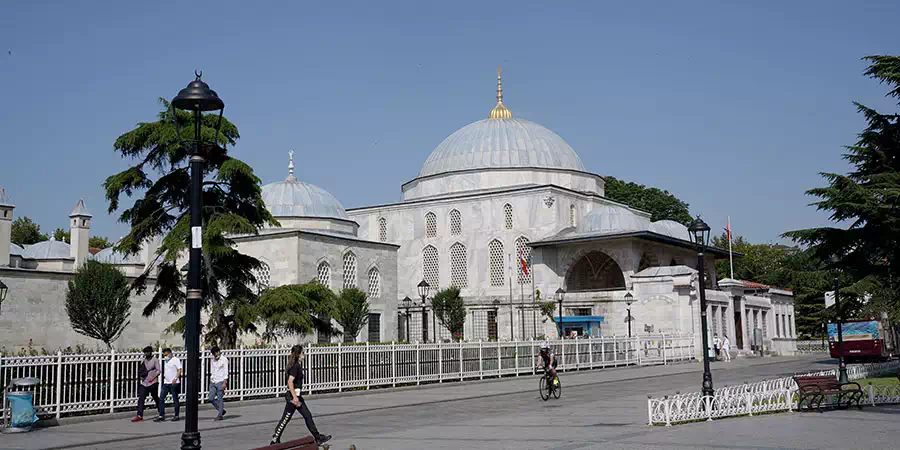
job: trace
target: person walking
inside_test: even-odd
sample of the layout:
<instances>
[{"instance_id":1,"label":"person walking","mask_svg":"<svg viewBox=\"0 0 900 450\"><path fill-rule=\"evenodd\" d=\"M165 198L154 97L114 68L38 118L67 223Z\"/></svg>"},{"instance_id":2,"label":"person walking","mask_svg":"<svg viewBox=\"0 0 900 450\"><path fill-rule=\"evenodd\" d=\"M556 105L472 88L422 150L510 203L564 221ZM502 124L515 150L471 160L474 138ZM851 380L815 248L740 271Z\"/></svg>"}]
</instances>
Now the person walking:
<instances>
[{"instance_id":1,"label":"person walking","mask_svg":"<svg viewBox=\"0 0 900 450\"><path fill-rule=\"evenodd\" d=\"M715 334L713 339L713 343L715 355L715 359L718 360L716 361L721 360L721 342L717 334Z\"/></svg>"},{"instance_id":2,"label":"person walking","mask_svg":"<svg viewBox=\"0 0 900 450\"><path fill-rule=\"evenodd\" d=\"M165 421L165 403L169 394L171 393L174 401L174 416L172 420L176 421L180 420L180 406L179 397L181 389L181 385L180 381L183 375L182 364L179 358L175 357L170 348L165 348L163 351L164 362L163 367L163 384L160 399L158 402L159 416L155 421L160 422Z\"/></svg>"},{"instance_id":3,"label":"person walking","mask_svg":"<svg viewBox=\"0 0 900 450\"><path fill-rule=\"evenodd\" d=\"M223 420L226 411L224 408L224 394L227 387L229 364L227 357L223 356L219 347L214 345L211 350L213 357L210 364L211 370L208 397L209 402L216 408L217 412L216 420Z\"/></svg>"},{"instance_id":4,"label":"person walking","mask_svg":"<svg viewBox=\"0 0 900 450\"><path fill-rule=\"evenodd\" d=\"M285 397L286 404L281 418L277 425L269 445L279 444L282 435L294 412L299 410L304 419L308 429L319 445L331 439L330 435L320 433L314 423L312 415L301 395L304 372L302 362L305 358L303 346L299 345L293 345L288 363Z\"/></svg>"},{"instance_id":5,"label":"person walking","mask_svg":"<svg viewBox=\"0 0 900 450\"><path fill-rule=\"evenodd\" d=\"M160 402L158 392L159 387L157 379L161 371L159 361L153 357L153 348L147 345L143 350L145 360L139 363L138 374L140 381L138 388L138 396L137 415L132 420L132 422L139 422L143 421L143 413L145 406L145 399L149 393L158 406Z\"/></svg>"},{"instance_id":6,"label":"person walking","mask_svg":"<svg viewBox=\"0 0 900 450\"><path fill-rule=\"evenodd\" d=\"M730 350L730 342L728 336L726 335L723 340L722 343L722 350L725 362L729 362L731 361Z\"/></svg>"}]
</instances>

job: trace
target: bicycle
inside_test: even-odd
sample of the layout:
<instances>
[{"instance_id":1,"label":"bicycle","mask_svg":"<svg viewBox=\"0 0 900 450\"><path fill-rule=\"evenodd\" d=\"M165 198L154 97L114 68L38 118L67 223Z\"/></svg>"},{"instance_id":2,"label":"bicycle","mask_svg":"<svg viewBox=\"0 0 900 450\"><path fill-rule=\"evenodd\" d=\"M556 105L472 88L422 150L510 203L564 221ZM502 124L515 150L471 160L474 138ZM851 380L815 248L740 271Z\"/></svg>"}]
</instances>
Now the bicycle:
<instances>
[{"instance_id":1,"label":"bicycle","mask_svg":"<svg viewBox=\"0 0 900 450\"><path fill-rule=\"evenodd\" d=\"M551 396L559 400L561 393L561 384L558 376L553 376L549 370L545 370L544 375L540 378L539 385L539 392L541 397L544 401L548 401Z\"/></svg>"}]
</instances>

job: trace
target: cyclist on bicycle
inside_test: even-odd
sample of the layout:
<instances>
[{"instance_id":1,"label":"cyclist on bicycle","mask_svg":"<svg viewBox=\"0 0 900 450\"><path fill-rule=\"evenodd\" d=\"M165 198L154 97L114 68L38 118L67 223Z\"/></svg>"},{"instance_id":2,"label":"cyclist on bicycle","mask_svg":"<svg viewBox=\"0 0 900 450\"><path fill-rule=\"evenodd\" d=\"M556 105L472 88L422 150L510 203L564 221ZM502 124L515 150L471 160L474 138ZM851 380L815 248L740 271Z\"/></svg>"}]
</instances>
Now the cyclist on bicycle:
<instances>
[{"instance_id":1,"label":"cyclist on bicycle","mask_svg":"<svg viewBox=\"0 0 900 450\"><path fill-rule=\"evenodd\" d=\"M553 353L549 341L543 341L541 344L540 356L543 365L542 369L554 379L554 383L558 384L556 369L558 362Z\"/></svg>"}]
</instances>

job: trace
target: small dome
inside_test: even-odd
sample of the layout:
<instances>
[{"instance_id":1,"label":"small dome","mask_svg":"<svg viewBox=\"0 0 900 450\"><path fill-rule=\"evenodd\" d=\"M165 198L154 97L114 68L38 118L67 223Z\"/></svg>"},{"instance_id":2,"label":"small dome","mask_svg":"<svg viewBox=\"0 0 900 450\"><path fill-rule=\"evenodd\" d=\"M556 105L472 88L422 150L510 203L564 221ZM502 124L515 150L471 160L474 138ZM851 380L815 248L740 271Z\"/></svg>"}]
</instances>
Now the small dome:
<instances>
[{"instance_id":1,"label":"small dome","mask_svg":"<svg viewBox=\"0 0 900 450\"><path fill-rule=\"evenodd\" d=\"M552 131L538 124L520 118L496 118L481 120L470 124L458 130L446 138L438 145L425 162L419 174L420 177L449 172L473 169L511 168L542 168L565 169L584 171L584 166L579 156L564 139Z\"/></svg>"},{"instance_id":2,"label":"small dome","mask_svg":"<svg viewBox=\"0 0 900 450\"><path fill-rule=\"evenodd\" d=\"M10 255L13 256L22 256L23 252L24 252L24 248L14 243L10 243Z\"/></svg>"},{"instance_id":3,"label":"small dome","mask_svg":"<svg viewBox=\"0 0 900 450\"><path fill-rule=\"evenodd\" d=\"M334 196L325 190L314 185L298 181L293 174L293 151L290 152L289 175L284 181L267 184L262 187L262 197L267 208L274 217L298 217L327 218L345 220L350 220L344 208Z\"/></svg>"},{"instance_id":4,"label":"small dome","mask_svg":"<svg viewBox=\"0 0 900 450\"><path fill-rule=\"evenodd\" d=\"M144 262L139 259L138 255L124 255L121 253L117 252L111 247L99 251L97 254L89 256L88 258L100 262L119 265L122 264L141 264Z\"/></svg>"},{"instance_id":5,"label":"small dome","mask_svg":"<svg viewBox=\"0 0 900 450\"><path fill-rule=\"evenodd\" d=\"M649 220L630 211L622 207L610 206L596 206L578 223L577 232L594 232L605 233L639 231L644 231L648 229L650 225Z\"/></svg>"},{"instance_id":6,"label":"small dome","mask_svg":"<svg viewBox=\"0 0 900 450\"><path fill-rule=\"evenodd\" d=\"M23 258L40 260L45 259L71 258L70 244L50 239L50 240L41 242L25 247L22 253Z\"/></svg>"},{"instance_id":7,"label":"small dome","mask_svg":"<svg viewBox=\"0 0 900 450\"><path fill-rule=\"evenodd\" d=\"M652 222L650 225L649 231L675 238L687 241L691 241L690 235L686 226L680 223L670 220L659 220L661 221Z\"/></svg>"}]
</instances>

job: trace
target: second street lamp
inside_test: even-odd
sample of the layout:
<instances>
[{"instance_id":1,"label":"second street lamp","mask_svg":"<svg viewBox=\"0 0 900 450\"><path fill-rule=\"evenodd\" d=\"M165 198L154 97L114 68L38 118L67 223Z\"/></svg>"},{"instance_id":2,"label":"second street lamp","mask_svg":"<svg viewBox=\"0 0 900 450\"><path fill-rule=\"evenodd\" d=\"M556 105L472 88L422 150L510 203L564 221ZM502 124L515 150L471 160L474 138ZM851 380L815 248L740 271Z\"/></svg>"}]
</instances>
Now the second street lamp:
<instances>
[{"instance_id":1,"label":"second street lamp","mask_svg":"<svg viewBox=\"0 0 900 450\"><path fill-rule=\"evenodd\" d=\"M430 287L429 283L423 279L417 286L419 294L422 300L422 338L424 343L428 343L427 313L427 307L426 303L427 295L429 291Z\"/></svg>"},{"instance_id":2,"label":"second street lamp","mask_svg":"<svg viewBox=\"0 0 900 450\"><path fill-rule=\"evenodd\" d=\"M177 94L171 102L172 118L179 143L183 148L190 144L192 148L185 148L191 153L190 166L190 189L189 196L191 232L185 312L185 347L187 351L186 404L185 430L182 436L182 450L195 450L201 448L201 441L198 429L198 402L200 375L199 337L200 333L200 312L203 295L201 281L202 235L202 190L203 166L208 152L202 141L202 124L204 112L219 110L215 139L209 144L213 147L217 146L224 108L224 103L218 96L201 78L202 73L195 72L196 78ZM188 142L182 141L181 137L178 110L189 111L192 116L194 131L193 141Z\"/></svg>"},{"instance_id":3,"label":"second street lamp","mask_svg":"<svg viewBox=\"0 0 900 450\"><path fill-rule=\"evenodd\" d=\"M697 247L698 257L698 266L699 284L698 288L700 299L700 305L703 365L704 369L703 375L702 390L703 396L708 396L712 397L714 395L713 384L709 362L708 345L709 339L707 327L707 308L705 290L704 250L708 243L710 232L710 227L698 216L690 225L688 228L689 233L694 243Z\"/></svg>"},{"instance_id":4,"label":"second street lamp","mask_svg":"<svg viewBox=\"0 0 900 450\"><path fill-rule=\"evenodd\" d=\"M407 343L411 342L409 334L409 328L410 312L409 312L413 302L407 295L401 302L401 307L405 312L405 334L404 336Z\"/></svg>"},{"instance_id":5,"label":"second street lamp","mask_svg":"<svg viewBox=\"0 0 900 450\"><path fill-rule=\"evenodd\" d=\"M627 308L627 316L626 320L628 323L628 337L631 338L632 336L632 326L631 324L632 320L631 311L631 307L634 297L630 291L625 294L625 300Z\"/></svg>"},{"instance_id":6,"label":"second street lamp","mask_svg":"<svg viewBox=\"0 0 900 450\"><path fill-rule=\"evenodd\" d=\"M558 313L559 321L559 335L560 339L563 339L563 330L564 332L563 325L563 306L564 297L566 292L562 288L558 288L555 293L556 297L559 307L559 315Z\"/></svg>"}]
</instances>

